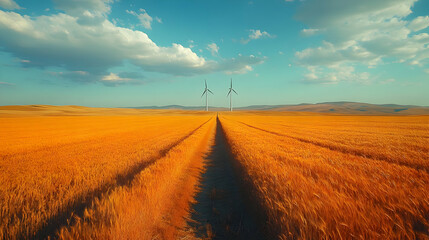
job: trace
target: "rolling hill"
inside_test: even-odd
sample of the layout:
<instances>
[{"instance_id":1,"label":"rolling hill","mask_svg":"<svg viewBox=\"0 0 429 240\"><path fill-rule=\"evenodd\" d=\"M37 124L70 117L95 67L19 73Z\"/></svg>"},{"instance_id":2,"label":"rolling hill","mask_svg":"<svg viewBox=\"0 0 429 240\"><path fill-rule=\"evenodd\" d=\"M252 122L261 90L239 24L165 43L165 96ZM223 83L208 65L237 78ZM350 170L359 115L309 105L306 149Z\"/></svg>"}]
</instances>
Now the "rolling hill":
<instances>
[{"instance_id":1,"label":"rolling hill","mask_svg":"<svg viewBox=\"0 0 429 240\"><path fill-rule=\"evenodd\" d=\"M424 115L429 114L429 107L410 105L384 104L374 104L354 102L324 102L322 103L311 104L307 103L292 105L255 105L235 108L235 110L266 111L282 111L305 112L326 113L347 114L370 115L388 115L392 114L397 115ZM204 106L197 106L189 107L177 105L170 105L168 106L160 106L134 107L138 109L172 109L195 110L203 110ZM223 111L228 110L228 108L216 107L210 107L210 110L215 111Z\"/></svg>"},{"instance_id":2,"label":"rolling hill","mask_svg":"<svg viewBox=\"0 0 429 240\"><path fill-rule=\"evenodd\" d=\"M429 107L410 105L384 104L373 104L353 102L325 102L321 103L311 104L306 103L295 105L257 105L235 108L234 111L260 111L283 112L321 113L326 114L355 115L429 115ZM0 115L4 116L23 115L49 115L53 116L60 115L129 115L154 114L170 114L176 111L182 114L186 112L202 111L206 108L203 106L183 106L179 105L157 106L128 107L116 108L98 108L78 106L62 106L40 105L11 105L7 106L0 106ZM228 108L222 107L210 107L210 111L228 111Z\"/></svg>"}]
</instances>

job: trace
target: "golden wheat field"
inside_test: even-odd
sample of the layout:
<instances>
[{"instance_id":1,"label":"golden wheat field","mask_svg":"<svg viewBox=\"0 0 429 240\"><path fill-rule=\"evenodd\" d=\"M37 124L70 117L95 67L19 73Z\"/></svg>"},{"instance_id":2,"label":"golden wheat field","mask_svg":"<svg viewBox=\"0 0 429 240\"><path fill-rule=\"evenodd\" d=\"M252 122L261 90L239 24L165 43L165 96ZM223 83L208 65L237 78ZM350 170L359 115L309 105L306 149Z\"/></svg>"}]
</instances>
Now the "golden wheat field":
<instances>
[{"instance_id":1,"label":"golden wheat field","mask_svg":"<svg viewBox=\"0 0 429 240\"><path fill-rule=\"evenodd\" d=\"M281 239L427 239L429 226L429 117L357 116L319 116L315 115L303 116L273 116L237 114L224 114L220 119L233 153L248 187L254 197L254 203L259 206L260 214L266 218L266 227L273 237Z\"/></svg>"},{"instance_id":2,"label":"golden wheat field","mask_svg":"<svg viewBox=\"0 0 429 240\"><path fill-rule=\"evenodd\" d=\"M429 116L346 116L326 114L300 114L292 112L210 112L167 110L103 109L72 106L64 107L40 106L7 106L0 109L0 239L429 239Z\"/></svg>"}]
</instances>

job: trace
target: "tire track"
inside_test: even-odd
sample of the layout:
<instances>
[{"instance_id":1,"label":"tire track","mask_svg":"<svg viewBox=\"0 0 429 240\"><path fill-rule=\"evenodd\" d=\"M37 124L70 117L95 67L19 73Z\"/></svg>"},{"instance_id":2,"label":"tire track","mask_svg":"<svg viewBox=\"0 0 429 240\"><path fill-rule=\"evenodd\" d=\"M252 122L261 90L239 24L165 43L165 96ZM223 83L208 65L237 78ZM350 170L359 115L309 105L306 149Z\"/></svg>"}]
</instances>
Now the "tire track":
<instances>
[{"instance_id":1,"label":"tire track","mask_svg":"<svg viewBox=\"0 0 429 240\"><path fill-rule=\"evenodd\" d=\"M235 121L237 122L251 128L271 134L296 140L301 142L310 144L327 149L334 151L357 156L378 161L383 161L388 163L411 168L417 170L421 170L429 173L429 169L424 166L422 166L406 162L393 161L389 158L381 155L376 156L369 154L365 154L358 150L348 149L343 148L338 146L335 146L305 139L291 136L268 130L254 126L248 124L240 121Z\"/></svg>"},{"instance_id":2,"label":"tire track","mask_svg":"<svg viewBox=\"0 0 429 240\"><path fill-rule=\"evenodd\" d=\"M159 159L167 155L170 150L177 146L192 135L210 121L212 117L211 118L165 149L161 150L157 156L135 165L128 171L118 175L113 182L107 183L92 191L84 195L78 197L76 201L68 206L63 210L58 213L47 220L45 224L34 233L29 236L33 239L53 239L57 238L56 234L59 229L64 226L71 225L75 222L75 216L82 218L86 208L91 206L95 200L107 195L111 192L120 187L129 187L136 176L142 171L153 164ZM21 233L22 238L26 238L26 233Z\"/></svg>"},{"instance_id":3,"label":"tire track","mask_svg":"<svg viewBox=\"0 0 429 240\"><path fill-rule=\"evenodd\" d=\"M196 232L197 237L204 239L256 239L260 240L264 238L260 230L256 220L249 209L239 178L233 166L233 161L235 161L230 153L219 119L217 119L216 133L214 145L206 158L206 170L202 175L201 188L195 199L197 203L192 206L192 215L189 224Z\"/></svg>"}]
</instances>

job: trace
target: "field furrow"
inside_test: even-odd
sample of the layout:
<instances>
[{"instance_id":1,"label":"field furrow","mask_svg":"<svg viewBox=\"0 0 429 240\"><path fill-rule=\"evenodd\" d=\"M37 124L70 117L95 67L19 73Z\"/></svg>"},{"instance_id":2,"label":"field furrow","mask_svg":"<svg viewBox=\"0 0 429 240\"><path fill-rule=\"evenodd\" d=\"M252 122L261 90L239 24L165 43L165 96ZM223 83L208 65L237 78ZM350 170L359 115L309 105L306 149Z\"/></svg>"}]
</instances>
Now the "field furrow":
<instances>
[{"instance_id":1,"label":"field furrow","mask_svg":"<svg viewBox=\"0 0 429 240\"><path fill-rule=\"evenodd\" d=\"M268 232L275 238L286 239L318 239L322 238L335 239L389 239L394 238L411 239L428 237L429 221L429 176L427 172L383 161L378 161L353 154L331 150L311 143L298 140L282 134L275 134L269 129L265 131L241 124L246 121L247 116L235 117L228 115L225 118L221 117L221 122L234 155L243 170L244 177L255 197L254 204L260 207L262 216L266 216ZM267 118L265 124L269 123Z\"/></svg>"},{"instance_id":2,"label":"field furrow","mask_svg":"<svg viewBox=\"0 0 429 240\"><path fill-rule=\"evenodd\" d=\"M68 130L60 134L67 139L60 139L56 131L59 126L70 125L63 122L61 117L50 117L44 119L44 123L40 138L32 138L33 144L27 143L27 149L34 149L19 154L19 149L9 144L9 148L2 149L0 165L2 186L0 186L1 224L0 238L27 238L32 236L43 237L50 235L61 225L68 222L72 214L79 214L98 197L118 187L127 185L133 178L139 172L157 159L162 158L169 149L173 148L189 136L212 116L206 115L199 116L169 116L153 118L137 117L73 117L71 127L64 129ZM13 128L4 129L1 133L8 137L7 132L11 132L7 139L18 144L25 139L26 132L36 131L33 118L26 118L27 123L19 121L19 133ZM12 126L15 119L9 118L1 120ZM103 125L105 119L108 125ZM86 140L90 134L90 141Z\"/></svg>"},{"instance_id":3,"label":"field furrow","mask_svg":"<svg viewBox=\"0 0 429 240\"><path fill-rule=\"evenodd\" d=\"M75 222L70 226L66 226L61 229L58 236L61 239L172 239L193 237L193 232L186 232L186 219L189 214L190 205L197 190L197 186L203 165L203 158L208 149L214 134L215 118L213 118L167 152L166 155L147 168L138 173L129 186L118 187L111 192L105 195L85 210L84 215L80 217L75 217Z\"/></svg>"},{"instance_id":4,"label":"field furrow","mask_svg":"<svg viewBox=\"0 0 429 240\"><path fill-rule=\"evenodd\" d=\"M380 133L380 125L373 126L373 123L366 121L367 125L366 132L362 131L356 132L357 127L347 127L353 131L345 129L338 129L338 123L333 123L331 129L308 124L303 124L293 127L281 125L275 122L272 125L268 119L255 121L251 116L245 120L239 120L242 124L277 135L286 136L304 142L342 152L384 161L423 170L429 173L429 147L428 140L424 136L429 130L429 118L419 122L414 124L415 128L420 130L398 130L398 128L391 126L391 133L385 132ZM410 123L411 129L414 123ZM415 132L411 136L409 132ZM353 120L352 122L347 124L354 124ZM284 119L283 122L288 122Z\"/></svg>"}]
</instances>

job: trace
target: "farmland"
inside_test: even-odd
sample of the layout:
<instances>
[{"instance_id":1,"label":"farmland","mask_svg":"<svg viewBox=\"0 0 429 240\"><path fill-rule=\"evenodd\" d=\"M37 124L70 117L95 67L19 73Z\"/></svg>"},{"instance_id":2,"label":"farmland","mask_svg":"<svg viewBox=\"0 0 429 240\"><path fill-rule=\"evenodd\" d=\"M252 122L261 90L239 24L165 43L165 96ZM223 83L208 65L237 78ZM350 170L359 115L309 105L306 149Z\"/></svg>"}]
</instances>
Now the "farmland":
<instances>
[{"instance_id":1,"label":"farmland","mask_svg":"<svg viewBox=\"0 0 429 240\"><path fill-rule=\"evenodd\" d=\"M55 234L57 230L68 223L74 223L80 227L78 219L72 216L82 212L81 216L92 218L91 206L99 208L95 201L101 205L114 203L100 201L106 197L110 201L116 202L128 191L139 194L132 186L137 185L141 188L147 188L144 194L154 195L155 182L165 182L166 186L156 185L156 187L169 188L168 184L174 184L174 174L179 175L191 166L192 161L208 144L207 133L212 131L214 119L212 114L190 115L168 115L164 116L62 116L9 117L0 118L1 133L0 194L1 218L0 239L38 237L42 238ZM159 180L164 175L156 173L158 168L169 169L162 174L170 174L169 179ZM178 164L171 164L171 158L184 159ZM193 144L200 147L190 148L185 144ZM154 198L150 197L157 204L162 204ZM150 172L142 171L150 166ZM107 223L113 219L108 215ZM127 198L131 198L132 194L126 194ZM143 181L143 185L135 182ZM109 214L99 210L104 214Z\"/></svg>"},{"instance_id":2,"label":"farmland","mask_svg":"<svg viewBox=\"0 0 429 240\"><path fill-rule=\"evenodd\" d=\"M281 239L422 239L429 238L429 116L343 116L339 115L285 112L208 112L169 110L99 109L72 106L66 107L35 106L8 106L0 109L0 239L50 238L69 239L187 239L252 238Z\"/></svg>"},{"instance_id":3,"label":"farmland","mask_svg":"<svg viewBox=\"0 0 429 240\"><path fill-rule=\"evenodd\" d=\"M266 230L275 238L326 239L386 239L399 238L403 239L428 238L429 220L429 190L428 157L429 117L368 117L316 115L302 116L263 116L252 114L224 114L220 119L229 143L250 192L257 198L252 201L261 209L260 214L266 218Z\"/></svg>"}]
</instances>

